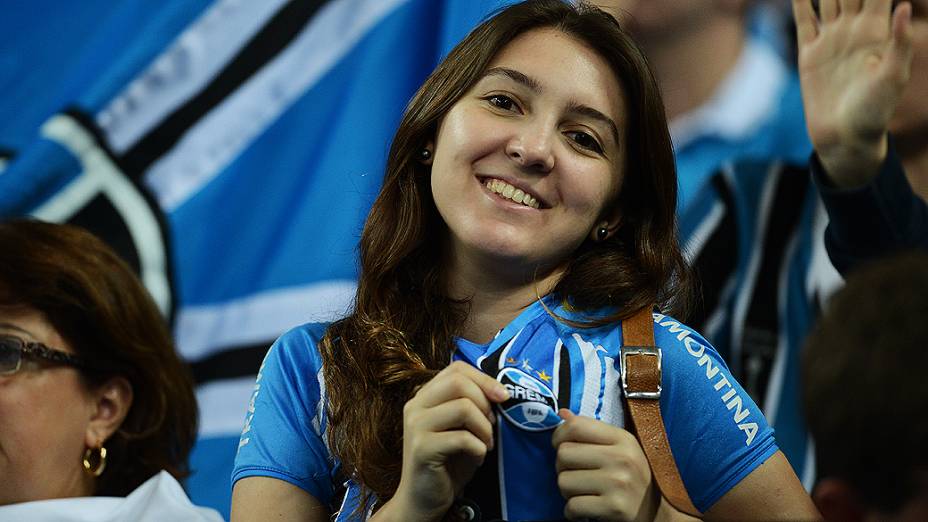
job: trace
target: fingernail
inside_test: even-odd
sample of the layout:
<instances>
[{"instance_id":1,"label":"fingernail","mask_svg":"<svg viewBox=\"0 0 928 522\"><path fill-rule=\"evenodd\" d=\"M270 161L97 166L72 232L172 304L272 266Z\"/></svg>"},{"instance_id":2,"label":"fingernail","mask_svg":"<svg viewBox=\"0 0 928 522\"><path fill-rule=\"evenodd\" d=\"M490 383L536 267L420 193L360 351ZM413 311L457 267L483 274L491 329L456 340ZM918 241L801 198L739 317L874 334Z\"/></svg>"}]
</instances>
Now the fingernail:
<instances>
[{"instance_id":1,"label":"fingernail","mask_svg":"<svg viewBox=\"0 0 928 522\"><path fill-rule=\"evenodd\" d=\"M509 391L502 385L498 385L495 390L496 396L499 400L504 401L509 399L510 397Z\"/></svg>"},{"instance_id":2,"label":"fingernail","mask_svg":"<svg viewBox=\"0 0 928 522\"><path fill-rule=\"evenodd\" d=\"M571 410L564 408L562 408L558 410L558 416L565 420L567 420L575 416Z\"/></svg>"}]
</instances>

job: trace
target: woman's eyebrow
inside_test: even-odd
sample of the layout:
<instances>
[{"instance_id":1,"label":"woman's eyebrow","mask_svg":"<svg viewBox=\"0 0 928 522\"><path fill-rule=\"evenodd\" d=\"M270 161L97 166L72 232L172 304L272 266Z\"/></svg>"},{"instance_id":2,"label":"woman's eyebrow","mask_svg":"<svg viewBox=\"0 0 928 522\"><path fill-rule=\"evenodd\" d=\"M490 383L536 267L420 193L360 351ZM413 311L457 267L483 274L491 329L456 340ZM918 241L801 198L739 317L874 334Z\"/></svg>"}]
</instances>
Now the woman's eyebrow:
<instances>
[{"instance_id":1,"label":"woman's eyebrow","mask_svg":"<svg viewBox=\"0 0 928 522\"><path fill-rule=\"evenodd\" d=\"M35 337L31 332L27 330L13 324L12 323L0 322L0 328L18 331L27 335L34 339Z\"/></svg>"},{"instance_id":2,"label":"woman's eyebrow","mask_svg":"<svg viewBox=\"0 0 928 522\"><path fill-rule=\"evenodd\" d=\"M535 93L540 93L542 89L538 81L516 70L502 67L495 67L487 70L483 77L484 78L492 76L500 76L508 78L526 87Z\"/></svg>"},{"instance_id":3,"label":"woman's eyebrow","mask_svg":"<svg viewBox=\"0 0 928 522\"><path fill-rule=\"evenodd\" d=\"M600 111L591 107L574 102L572 102L568 105L567 112L582 115L600 122L606 125L611 132L612 137L617 145L619 142L619 135L617 126L613 119L609 117Z\"/></svg>"},{"instance_id":4,"label":"woman's eyebrow","mask_svg":"<svg viewBox=\"0 0 928 522\"><path fill-rule=\"evenodd\" d=\"M503 67L495 67L487 70L483 77L499 76L510 79L536 93L540 93L542 89L540 82L516 70ZM619 137L618 128L614 120L610 118L600 111L591 107L575 102L571 102L568 106L568 112L582 115L603 123L608 127L615 142L619 143Z\"/></svg>"}]
</instances>

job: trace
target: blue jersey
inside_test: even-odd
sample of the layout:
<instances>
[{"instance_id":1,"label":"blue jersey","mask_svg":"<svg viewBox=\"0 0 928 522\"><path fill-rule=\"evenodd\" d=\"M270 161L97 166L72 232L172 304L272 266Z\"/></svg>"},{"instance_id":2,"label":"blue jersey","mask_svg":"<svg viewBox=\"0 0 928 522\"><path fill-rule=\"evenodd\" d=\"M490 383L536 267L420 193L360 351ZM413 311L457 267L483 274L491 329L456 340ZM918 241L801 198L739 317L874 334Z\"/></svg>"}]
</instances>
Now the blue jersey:
<instances>
[{"instance_id":1,"label":"blue jersey","mask_svg":"<svg viewBox=\"0 0 928 522\"><path fill-rule=\"evenodd\" d=\"M878 176L867 185L851 190L829 188L817 158L808 167L773 161L745 161L729 164L715 175L694 200L680 221L685 250L701 281L703 296L691 321L719 351L777 431L778 444L808 489L815 481L814 450L807 431L799 393L801 348L824 303L844 282L836 267L845 273L866 262L895 251L928 246L928 208L913 192L892 149Z\"/></svg>"},{"instance_id":2,"label":"blue jersey","mask_svg":"<svg viewBox=\"0 0 928 522\"><path fill-rule=\"evenodd\" d=\"M686 245L685 249L704 289L700 307L691 318L692 322L712 343L730 365L732 371L763 411L776 430L778 444L805 485L811 487L814 477L813 449L810 445L800 404L799 367L802 344L818 313L819 305L841 282L840 276L829 263L823 240L828 218L805 168L769 162L744 162L729 166L715 176L681 220L681 234Z\"/></svg>"},{"instance_id":3,"label":"blue jersey","mask_svg":"<svg viewBox=\"0 0 928 522\"><path fill-rule=\"evenodd\" d=\"M557 320L536 301L485 345L457 339L453 360L463 360L506 383L513 397L497 409L496 447L478 472L483 492L479 507L508 520L548 520L562 518L565 501L558 490L552 435L560 406L623 428L625 420L620 381L621 324L611 324L594 328L578 328ZM654 313L656 343L663 351L661 408L672 452L695 506L704 511L777 450L772 431L758 408L735 380L718 354L701 336L669 317ZM325 332L326 324L307 324L290 331L274 344L262 365L249 406L231 481L250 476L273 477L292 483L339 512L338 520L350 520L357 504L359 485L347 481L347 494L337 499L339 464L328 449L326 437L325 392L321 358L316 346ZM584 319L561 306L550 296L544 302L560 317Z\"/></svg>"}]
</instances>

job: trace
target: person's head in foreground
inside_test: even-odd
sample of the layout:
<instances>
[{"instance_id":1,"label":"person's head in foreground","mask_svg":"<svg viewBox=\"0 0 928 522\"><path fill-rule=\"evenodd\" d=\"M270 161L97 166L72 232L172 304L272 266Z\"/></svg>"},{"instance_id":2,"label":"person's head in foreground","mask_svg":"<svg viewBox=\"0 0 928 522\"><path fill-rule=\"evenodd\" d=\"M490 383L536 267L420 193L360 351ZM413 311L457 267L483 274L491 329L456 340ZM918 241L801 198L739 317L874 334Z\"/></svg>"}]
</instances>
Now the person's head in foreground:
<instances>
[{"instance_id":1,"label":"person's head in foreground","mask_svg":"<svg viewBox=\"0 0 928 522\"><path fill-rule=\"evenodd\" d=\"M924 380L928 370L928 346L924 340L925 315L928 310L928 253L913 253L885 259L849 276L846 287L836 294L807 343L802 363L804 405L806 418L815 442L819 479L813 491L813 498L826 520L855 521L859 520L904 521L928 520L928 386Z\"/></svg>"},{"instance_id":2,"label":"person's head in foreground","mask_svg":"<svg viewBox=\"0 0 928 522\"><path fill-rule=\"evenodd\" d=\"M469 312L480 305L471 298L489 287L506 296L521 293L526 305L554 291L581 310L617 306L621 317L655 303L668 306L686 298L686 271L678 248L675 226L676 184L673 155L658 88L639 49L611 17L598 10L551 0L523 3L507 9L478 27L449 54L414 96L402 120L390 151L384 184L366 222L361 242L361 276L354 315L332 327L322 348L326 363L333 444L344 460L357 467L361 481L382 499L391 497L400 477L401 409L414 390L449 363L455 335L467 334ZM356 408L357 388L367 381L381 382L383 390L369 396L369 408Z\"/></svg>"},{"instance_id":3,"label":"person's head in foreground","mask_svg":"<svg viewBox=\"0 0 928 522\"><path fill-rule=\"evenodd\" d=\"M154 302L128 266L95 236L76 227L32 221L0 222L0 469L0 505L47 499L100 495L123 496L163 469L180 479L187 474L187 456L195 438L197 410L189 373L176 354L169 332Z\"/></svg>"}]
</instances>

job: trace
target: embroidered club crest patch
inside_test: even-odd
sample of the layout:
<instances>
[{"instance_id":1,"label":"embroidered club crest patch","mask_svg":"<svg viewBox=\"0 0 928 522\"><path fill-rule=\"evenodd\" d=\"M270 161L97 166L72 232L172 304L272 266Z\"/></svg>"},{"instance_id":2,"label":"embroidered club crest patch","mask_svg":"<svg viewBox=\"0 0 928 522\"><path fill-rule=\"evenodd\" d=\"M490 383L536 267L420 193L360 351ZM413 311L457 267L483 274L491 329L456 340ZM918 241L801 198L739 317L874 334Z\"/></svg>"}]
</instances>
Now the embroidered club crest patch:
<instances>
[{"instance_id":1,"label":"embroidered club crest patch","mask_svg":"<svg viewBox=\"0 0 928 522\"><path fill-rule=\"evenodd\" d=\"M563 421L557 414L557 403L554 394L548 387L520 369L508 367L501 370L497 376L497 380L505 386L510 394L510 399L497 405L504 417L516 426L526 431L543 431L553 429Z\"/></svg>"}]
</instances>

